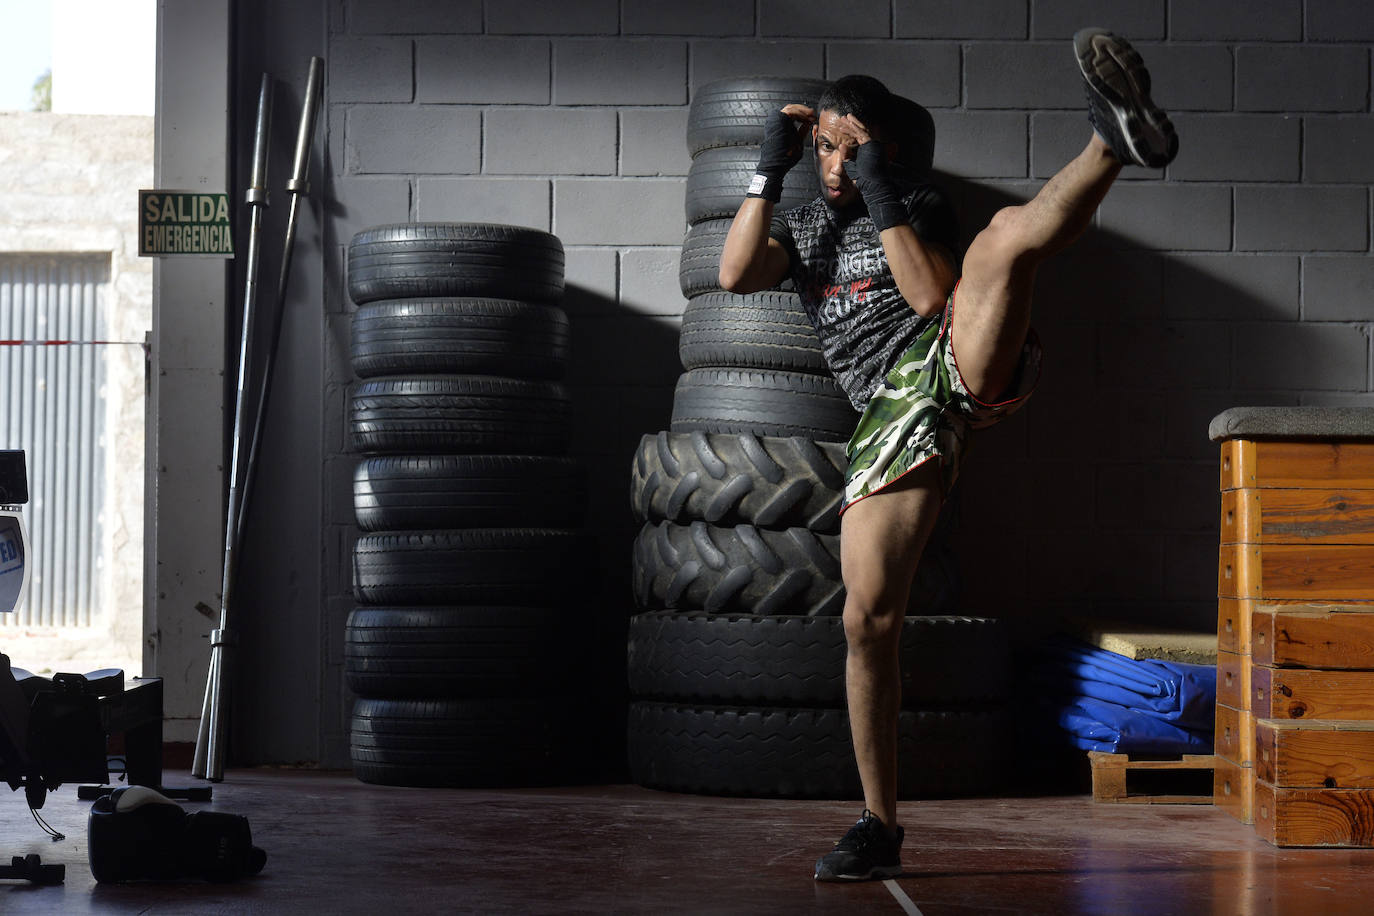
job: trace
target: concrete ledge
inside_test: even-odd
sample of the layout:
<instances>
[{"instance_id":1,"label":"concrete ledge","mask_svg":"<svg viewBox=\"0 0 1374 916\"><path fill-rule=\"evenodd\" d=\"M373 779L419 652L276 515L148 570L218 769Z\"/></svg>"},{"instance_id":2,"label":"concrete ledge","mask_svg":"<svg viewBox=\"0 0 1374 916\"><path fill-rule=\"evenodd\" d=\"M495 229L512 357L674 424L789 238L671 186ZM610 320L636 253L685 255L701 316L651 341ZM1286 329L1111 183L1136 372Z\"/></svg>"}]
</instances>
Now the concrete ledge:
<instances>
[{"instance_id":1,"label":"concrete ledge","mask_svg":"<svg viewBox=\"0 0 1374 916\"><path fill-rule=\"evenodd\" d=\"M1214 442L1234 438L1259 439L1374 439L1374 408L1308 407L1237 407L1226 410L1211 421L1208 434Z\"/></svg>"}]
</instances>

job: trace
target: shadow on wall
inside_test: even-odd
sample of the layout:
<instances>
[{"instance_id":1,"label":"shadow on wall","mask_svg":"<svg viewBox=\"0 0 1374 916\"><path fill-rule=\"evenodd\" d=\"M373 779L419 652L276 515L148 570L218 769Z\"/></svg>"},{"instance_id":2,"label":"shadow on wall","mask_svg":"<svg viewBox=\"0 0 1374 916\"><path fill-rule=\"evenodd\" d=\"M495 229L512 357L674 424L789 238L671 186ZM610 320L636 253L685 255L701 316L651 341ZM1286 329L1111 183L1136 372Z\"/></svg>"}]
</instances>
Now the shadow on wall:
<instances>
[{"instance_id":1,"label":"shadow on wall","mask_svg":"<svg viewBox=\"0 0 1374 916\"><path fill-rule=\"evenodd\" d=\"M1137 240L1094 226L1074 246L1040 268L1032 323L1041 337L1045 358L1038 390L1022 413L975 436L962 475L962 502L955 543L964 578L965 611L1038 623L1060 613L1211 630L1214 626L1219 509L1217 447L1207 439L1208 422L1221 410L1240 403L1297 403L1295 394L1245 391L1233 341L1235 323L1296 318L1297 277L1292 271L1292 305L1284 315L1280 290L1267 300L1254 276L1249 291L1211 271L1236 274L1236 254L1182 256L1143 249ZM935 178L951 195L968 243L997 210L1027 201L1041 185L1036 180L994 187L942 174ZM1249 258L1259 271L1274 267L1269 259Z\"/></svg>"}]
</instances>

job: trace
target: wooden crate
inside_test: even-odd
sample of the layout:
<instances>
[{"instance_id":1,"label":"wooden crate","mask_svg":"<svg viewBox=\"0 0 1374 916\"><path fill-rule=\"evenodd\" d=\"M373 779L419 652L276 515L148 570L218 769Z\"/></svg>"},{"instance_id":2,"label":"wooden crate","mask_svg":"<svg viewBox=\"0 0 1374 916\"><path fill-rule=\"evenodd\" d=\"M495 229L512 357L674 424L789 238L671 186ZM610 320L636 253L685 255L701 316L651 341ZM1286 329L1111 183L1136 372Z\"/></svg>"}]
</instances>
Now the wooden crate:
<instances>
[{"instance_id":1,"label":"wooden crate","mask_svg":"<svg viewBox=\"0 0 1374 916\"><path fill-rule=\"evenodd\" d=\"M1323 789L1348 788L1374 789L1374 722L1365 721L1257 719L1255 723L1256 758L1256 779L1278 787Z\"/></svg>"},{"instance_id":2,"label":"wooden crate","mask_svg":"<svg viewBox=\"0 0 1374 916\"><path fill-rule=\"evenodd\" d=\"M1256 717L1264 719L1341 720L1374 721L1374 671L1286 668L1252 664L1249 708Z\"/></svg>"},{"instance_id":3,"label":"wooden crate","mask_svg":"<svg viewBox=\"0 0 1374 916\"><path fill-rule=\"evenodd\" d=\"M1374 789L1330 789L1284 788L1260 781L1255 786L1254 825L1257 835L1276 846L1337 847L1374 847Z\"/></svg>"},{"instance_id":4,"label":"wooden crate","mask_svg":"<svg viewBox=\"0 0 1374 916\"><path fill-rule=\"evenodd\" d=\"M1252 615L1251 630L1253 662L1257 665L1330 669L1359 669L1374 670L1374 608L1369 605L1329 604L1257 605Z\"/></svg>"},{"instance_id":5,"label":"wooden crate","mask_svg":"<svg viewBox=\"0 0 1374 916\"><path fill-rule=\"evenodd\" d=\"M1215 759L1213 755L1183 755L1164 758L1145 757L1090 751L1088 755L1092 774L1093 797L1095 802L1146 804L1213 804L1213 792L1206 786L1212 781ZM1153 777L1147 787L1145 777Z\"/></svg>"},{"instance_id":6,"label":"wooden crate","mask_svg":"<svg viewBox=\"0 0 1374 916\"><path fill-rule=\"evenodd\" d=\"M1244 767L1217 756L1214 765L1213 803L1219 808L1244 824L1254 824L1254 810L1255 772L1252 767Z\"/></svg>"},{"instance_id":7,"label":"wooden crate","mask_svg":"<svg viewBox=\"0 0 1374 916\"><path fill-rule=\"evenodd\" d=\"M1213 802L1277 845L1372 845L1374 816L1369 813L1374 789L1374 535L1374 441L1230 438L1221 443L1221 518L1218 563L1218 697Z\"/></svg>"}]
</instances>

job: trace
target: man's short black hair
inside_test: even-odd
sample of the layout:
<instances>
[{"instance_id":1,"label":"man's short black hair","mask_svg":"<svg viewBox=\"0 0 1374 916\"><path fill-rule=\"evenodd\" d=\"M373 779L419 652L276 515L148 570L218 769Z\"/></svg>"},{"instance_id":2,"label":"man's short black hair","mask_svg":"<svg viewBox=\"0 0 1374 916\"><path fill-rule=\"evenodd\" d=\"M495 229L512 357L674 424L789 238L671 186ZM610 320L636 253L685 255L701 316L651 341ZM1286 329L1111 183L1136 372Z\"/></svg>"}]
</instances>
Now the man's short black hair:
<instances>
[{"instance_id":1,"label":"man's short black hair","mask_svg":"<svg viewBox=\"0 0 1374 916\"><path fill-rule=\"evenodd\" d=\"M893 134L894 97L882 82L871 76L855 74L844 76L832 82L820 97L816 106L817 112L830 110L841 116L852 114L875 136L887 139Z\"/></svg>"}]
</instances>

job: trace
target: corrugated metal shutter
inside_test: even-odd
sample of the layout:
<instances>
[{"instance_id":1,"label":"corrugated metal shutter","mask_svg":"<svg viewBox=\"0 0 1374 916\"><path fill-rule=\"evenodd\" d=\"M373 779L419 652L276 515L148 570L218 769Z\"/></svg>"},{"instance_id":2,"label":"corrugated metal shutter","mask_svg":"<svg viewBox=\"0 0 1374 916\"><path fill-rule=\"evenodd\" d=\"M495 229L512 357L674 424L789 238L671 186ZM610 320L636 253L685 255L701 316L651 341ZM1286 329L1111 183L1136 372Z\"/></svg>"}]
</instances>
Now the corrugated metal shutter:
<instances>
[{"instance_id":1,"label":"corrugated metal shutter","mask_svg":"<svg viewBox=\"0 0 1374 916\"><path fill-rule=\"evenodd\" d=\"M106 346L90 342L104 340L106 290L110 279L109 255L80 254L0 255L0 340L30 343L0 345L0 447L27 451L31 501L24 511L31 542L29 591L25 602L12 614L0 615L0 627L87 627L102 609L98 570L106 473L104 414ZM33 341L73 340L67 345L34 344Z\"/></svg>"}]
</instances>

